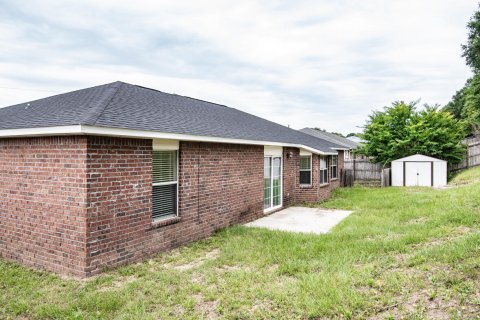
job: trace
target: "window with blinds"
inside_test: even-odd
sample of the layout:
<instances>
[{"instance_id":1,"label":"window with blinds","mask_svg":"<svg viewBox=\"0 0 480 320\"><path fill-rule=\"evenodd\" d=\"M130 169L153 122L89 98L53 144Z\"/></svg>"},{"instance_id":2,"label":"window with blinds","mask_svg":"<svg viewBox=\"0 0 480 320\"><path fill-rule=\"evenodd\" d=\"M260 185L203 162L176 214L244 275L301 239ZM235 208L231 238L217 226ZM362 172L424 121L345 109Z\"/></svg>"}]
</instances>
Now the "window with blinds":
<instances>
[{"instance_id":1,"label":"window with blinds","mask_svg":"<svg viewBox=\"0 0 480 320\"><path fill-rule=\"evenodd\" d=\"M331 178L333 179L337 178L338 174L337 165L338 156L331 156Z\"/></svg>"},{"instance_id":2,"label":"window with blinds","mask_svg":"<svg viewBox=\"0 0 480 320\"><path fill-rule=\"evenodd\" d=\"M312 170L311 163L311 156L300 156L300 184L305 185L310 185L311 183Z\"/></svg>"},{"instance_id":3,"label":"window with blinds","mask_svg":"<svg viewBox=\"0 0 480 320\"><path fill-rule=\"evenodd\" d=\"M153 220L161 219L162 218L176 216L177 214L177 191L178 187L177 170L177 151L153 151L152 156L153 163L152 190L152 216Z\"/></svg>"},{"instance_id":4,"label":"window with blinds","mask_svg":"<svg viewBox=\"0 0 480 320\"><path fill-rule=\"evenodd\" d=\"M327 162L327 158L323 156L321 157L320 158L320 184L327 184L328 182L328 173Z\"/></svg>"}]
</instances>

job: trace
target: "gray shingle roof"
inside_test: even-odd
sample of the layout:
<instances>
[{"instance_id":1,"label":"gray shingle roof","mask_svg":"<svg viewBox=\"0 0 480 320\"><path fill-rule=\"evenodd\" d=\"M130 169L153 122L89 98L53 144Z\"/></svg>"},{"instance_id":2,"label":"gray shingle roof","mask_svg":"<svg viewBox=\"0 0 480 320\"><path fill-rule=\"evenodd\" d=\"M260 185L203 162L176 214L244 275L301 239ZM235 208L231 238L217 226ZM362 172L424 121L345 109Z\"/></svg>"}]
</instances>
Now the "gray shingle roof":
<instances>
[{"instance_id":1,"label":"gray shingle roof","mask_svg":"<svg viewBox=\"0 0 480 320\"><path fill-rule=\"evenodd\" d=\"M7 129L33 128L74 125L88 125L104 127L140 130L214 137L264 141L297 144L305 145L323 152L332 152L332 148L343 148L338 143L324 139L319 139L303 133L230 107L174 94L170 94L143 87L120 82L107 84L49 97L0 109L0 130Z\"/></svg>"},{"instance_id":2,"label":"gray shingle roof","mask_svg":"<svg viewBox=\"0 0 480 320\"><path fill-rule=\"evenodd\" d=\"M344 138L332 133L324 131L322 131L310 128L305 128L298 131L311 135L324 140L330 141L339 145L340 145L345 148L354 149L358 147L358 143L354 141Z\"/></svg>"}]
</instances>

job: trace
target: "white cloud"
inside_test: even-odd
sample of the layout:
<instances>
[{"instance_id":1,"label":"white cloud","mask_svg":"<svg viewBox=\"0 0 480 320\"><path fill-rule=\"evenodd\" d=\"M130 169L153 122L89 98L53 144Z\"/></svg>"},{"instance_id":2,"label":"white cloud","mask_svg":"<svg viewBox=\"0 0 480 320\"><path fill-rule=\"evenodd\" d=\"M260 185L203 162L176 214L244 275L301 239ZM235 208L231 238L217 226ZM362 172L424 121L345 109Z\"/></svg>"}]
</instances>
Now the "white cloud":
<instances>
[{"instance_id":1,"label":"white cloud","mask_svg":"<svg viewBox=\"0 0 480 320\"><path fill-rule=\"evenodd\" d=\"M466 23L477 6L470 0L382 1L378 0L360 1L349 0L337 1L208 1L87 1L72 3L58 0L24 2L5 2L0 9L0 105L7 105L45 96L51 92L61 92L118 80L129 82L225 104L295 128L314 126L345 133L358 130L370 112L398 99L411 100L422 98L423 102L445 104L470 74L461 57L460 44L466 37Z\"/></svg>"}]
</instances>

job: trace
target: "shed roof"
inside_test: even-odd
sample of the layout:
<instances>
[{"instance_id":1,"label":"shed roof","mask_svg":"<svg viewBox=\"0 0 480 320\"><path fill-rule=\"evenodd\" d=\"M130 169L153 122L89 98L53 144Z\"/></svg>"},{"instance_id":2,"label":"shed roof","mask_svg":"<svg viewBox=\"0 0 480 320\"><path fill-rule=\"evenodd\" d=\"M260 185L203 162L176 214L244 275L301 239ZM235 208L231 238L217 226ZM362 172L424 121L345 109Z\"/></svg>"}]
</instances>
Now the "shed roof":
<instances>
[{"instance_id":1,"label":"shed roof","mask_svg":"<svg viewBox=\"0 0 480 320\"><path fill-rule=\"evenodd\" d=\"M414 161L412 162L418 161L439 162L447 162L444 160L435 158L428 156L427 156L420 154L417 154L413 155L402 158L392 161L393 162L403 162Z\"/></svg>"}]
</instances>

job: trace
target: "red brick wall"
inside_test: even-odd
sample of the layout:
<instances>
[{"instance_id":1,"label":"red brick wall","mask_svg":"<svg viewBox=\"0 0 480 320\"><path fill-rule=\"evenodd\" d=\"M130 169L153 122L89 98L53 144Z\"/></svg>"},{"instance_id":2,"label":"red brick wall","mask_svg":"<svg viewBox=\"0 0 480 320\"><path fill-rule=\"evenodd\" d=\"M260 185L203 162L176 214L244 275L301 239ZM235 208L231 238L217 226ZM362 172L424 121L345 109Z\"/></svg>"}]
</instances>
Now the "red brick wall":
<instances>
[{"instance_id":1,"label":"red brick wall","mask_svg":"<svg viewBox=\"0 0 480 320\"><path fill-rule=\"evenodd\" d=\"M255 146L188 142L181 142L179 156L179 218L157 225L152 225L151 216L151 141L141 140L90 137L88 148L89 195L88 202L87 275L97 273L107 266L111 267L121 264L138 260L155 253L164 250L211 235L216 230L237 223L250 221L263 215L263 146Z\"/></svg>"},{"instance_id":2,"label":"red brick wall","mask_svg":"<svg viewBox=\"0 0 480 320\"><path fill-rule=\"evenodd\" d=\"M100 271L107 266L114 266L131 260L136 257L140 256L146 252L146 237L145 230L149 228L151 221L152 177L152 160L151 156L152 146L152 140L101 137L88 136L87 181L88 190L87 203L87 238L86 242L87 254L85 273L88 275Z\"/></svg>"},{"instance_id":3,"label":"red brick wall","mask_svg":"<svg viewBox=\"0 0 480 320\"><path fill-rule=\"evenodd\" d=\"M312 155L312 183L309 185L300 185L298 180L296 184L295 197L295 202L315 202L319 200L318 196L319 176L319 157L316 155ZM299 168L296 170L299 171Z\"/></svg>"},{"instance_id":4,"label":"red brick wall","mask_svg":"<svg viewBox=\"0 0 480 320\"><path fill-rule=\"evenodd\" d=\"M340 186L339 179L331 179L331 169L328 170L329 178L329 183L326 185L320 185L319 174L319 165L320 157L317 155L312 155L312 184L309 186L301 186L299 182L299 164L300 150L297 148L284 148L283 154L284 162L284 205L287 206L297 203L306 202L315 202L329 198L332 190ZM339 151L338 160L338 172L337 176L340 177L340 171L343 166L343 151Z\"/></svg>"},{"instance_id":5,"label":"red brick wall","mask_svg":"<svg viewBox=\"0 0 480 320\"><path fill-rule=\"evenodd\" d=\"M319 186L318 191L318 199L321 200L330 198L331 194L332 191L340 186L340 175L341 171L343 168L344 158L343 151L338 151L337 170L337 178L332 180L331 173L330 163L328 163L328 169L329 184L325 186Z\"/></svg>"},{"instance_id":6,"label":"red brick wall","mask_svg":"<svg viewBox=\"0 0 480 320\"><path fill-rule=\"evenodd\" d=\"M136 261L160 251L209 236L216 230L233 224L247 222L263 216L263 146L186 142L180 142L179 161L179 217L153 225L151 220L152 164L152 140L83 136L16 139L0 139L0 176L2 180L0 187L0 256L34 266L58 272L86 276L98 273L105 268ZM332 189L338 186L338 181L333 181L326 187L318 188L318 156L313 157L313 183L311 188L299 188L299 148L284 148L284 207L300 201L315 201L326 198ZM339 172L343 163L343 155L339 155Z\"/></svg>"},{"instance_id":7,"label":"red brick wall","mask_svg":"<svg viewBox=\"0 0 480 320\"><path fill-rule=\"evenodd\" d=\"M283 204L285 208L291 205L295 204L296 187L298 183L299 179L299 148L284 147L283 150Z\"/></svg>"},{"instance_id":8,"label":"red brick wall","mask_svg":"<svg viewBox=\"0 0 480 320\"><path fill-rule=\"evenodd\" d=\"M188 242L209 236L216 230L233 224L251 221L263 215L263 146L255 146L206 143L194 142L180 142L179 191L179 210L180 222L158 228L154 228L149 231L150 253L161 251Z\"/></svg>"},{"instance_id":9,"label":"red brick wall","mask_svg":"<svg viewBox=\"0 0 480 320\"><path fill-rule=\"evenodd\" d=\"M85 243L86 225L85 220L86 206L86 176L85 165L87 160L86 149L87 137L72 136L70 137L49 137L0 139L0 256L8 259L15 260L29 266L50 270L60 273L71 273L82 274L85 263Z\"/></svg>"}]
</instances>

